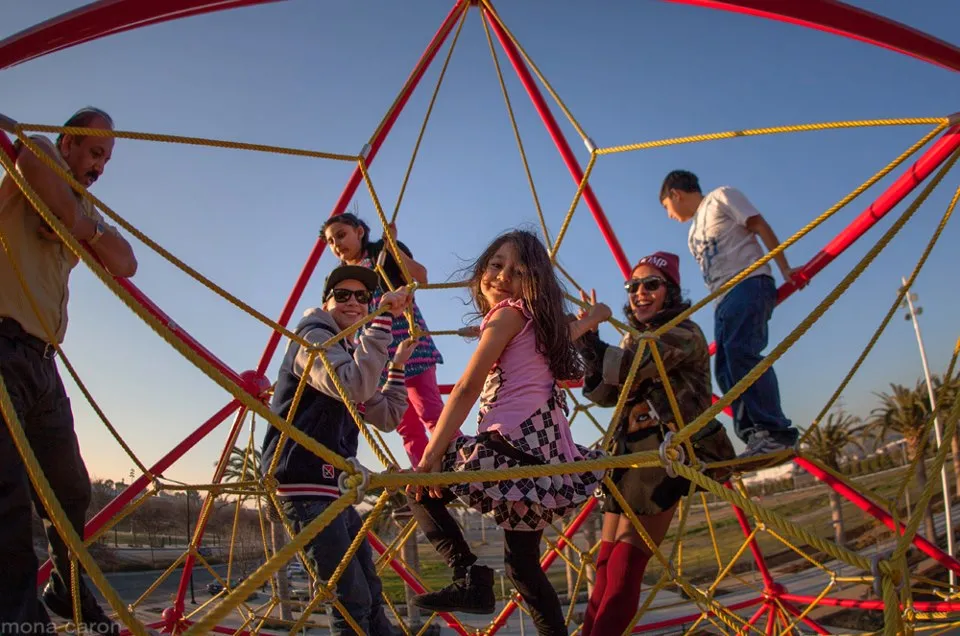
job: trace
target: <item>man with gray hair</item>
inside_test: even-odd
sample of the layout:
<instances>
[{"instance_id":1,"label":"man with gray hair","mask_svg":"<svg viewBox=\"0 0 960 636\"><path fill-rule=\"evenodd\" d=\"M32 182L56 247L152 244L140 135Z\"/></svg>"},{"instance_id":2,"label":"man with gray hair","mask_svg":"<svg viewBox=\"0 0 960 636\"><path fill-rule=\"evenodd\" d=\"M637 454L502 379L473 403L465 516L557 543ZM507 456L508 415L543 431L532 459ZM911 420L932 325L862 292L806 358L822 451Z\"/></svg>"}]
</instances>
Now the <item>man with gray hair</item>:
<instances>
[{"instance_id":1,"label":"man with gray hair","mask_svg":"<svg viewBox=\"0 0 960 636\"><path fill-rule=\"evenodd\" d=\"M31 448L74 529L82 537L91 494L89 476L80 454L69 400L55 363L55 344L62 344L67 326L68 278L79 260L43 220L8 173L0 181L0 230L4 251L0 256L0 372ZM33 492L25 467L6 423L0 429L0 559L4 570L0 580L0 629L5 633L50 633L50 617L36 595L38 563L32 540L31 495L45 527L53 569L42 598L51 611L65 618L73 619L69 551L50 520L49 515ZM115 228L105 223L99 212L29 149L17 143L16 169L75 239L87 244L113 276L130 277L136 273L137 261L130 245ZM114 138L63 134L54 143L42 136L31 137L38 147L87 188L97 181L111 157ZM119 634L119 626L107 616L81 578L80 589L81 620L89 630L101 634ZM64 125L112 130L114 124L108 114L96 108L84 108L73 115Z\"/></svg>"}]
</instances>

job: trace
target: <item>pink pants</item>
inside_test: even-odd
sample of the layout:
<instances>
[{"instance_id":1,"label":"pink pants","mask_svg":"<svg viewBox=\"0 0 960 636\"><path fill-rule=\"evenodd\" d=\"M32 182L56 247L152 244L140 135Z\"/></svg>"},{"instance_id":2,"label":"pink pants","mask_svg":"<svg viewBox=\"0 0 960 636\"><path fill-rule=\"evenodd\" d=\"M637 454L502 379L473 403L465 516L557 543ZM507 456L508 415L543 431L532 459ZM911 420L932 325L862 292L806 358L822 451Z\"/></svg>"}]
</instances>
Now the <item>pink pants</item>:
<instances>
[{"instance_id":1,"label":"pink pants","mask_svg":"<svg viewBox=\"0 0 960 636\"><path fill-rule=\"evenodd\" d=\"M428 442L427 431L433 432L444 406L438 387L435 366L417 375L405 379L408 399L408 407L397 430L403 440L404 448L413 466L418 464Z\"/></svg>"}]
</instances>

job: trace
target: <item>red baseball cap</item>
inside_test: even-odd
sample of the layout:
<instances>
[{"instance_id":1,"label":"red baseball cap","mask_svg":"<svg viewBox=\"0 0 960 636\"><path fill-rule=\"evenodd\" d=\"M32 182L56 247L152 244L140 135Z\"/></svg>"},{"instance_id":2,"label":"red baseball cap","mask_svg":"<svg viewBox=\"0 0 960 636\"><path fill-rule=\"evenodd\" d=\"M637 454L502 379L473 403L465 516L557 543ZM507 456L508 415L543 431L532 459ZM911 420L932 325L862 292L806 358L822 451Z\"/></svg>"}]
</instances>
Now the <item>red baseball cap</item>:
<instances>
[{"instance_id":1,"label":"red baseball cap","mask_svg":"<svg viewBox=\"0 0 960 636\"><path fill-rule=\"evenodd\" d=\"M658 251L650 255L641 258L634 267L634 269L644 264L652 266L658 269L663 275L667 279L679 287L680 283L679 258L676 254L662 251Z\"/></svg>"}]
</instances>

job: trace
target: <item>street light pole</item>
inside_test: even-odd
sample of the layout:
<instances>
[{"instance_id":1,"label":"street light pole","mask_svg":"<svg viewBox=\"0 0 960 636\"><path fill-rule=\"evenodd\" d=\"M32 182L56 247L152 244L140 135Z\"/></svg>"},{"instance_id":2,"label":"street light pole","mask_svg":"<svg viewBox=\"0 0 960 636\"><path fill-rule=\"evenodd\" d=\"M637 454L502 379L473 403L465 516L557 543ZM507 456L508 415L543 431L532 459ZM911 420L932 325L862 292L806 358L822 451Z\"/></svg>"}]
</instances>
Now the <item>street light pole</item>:
<instances>
[{"instance_id":1,"label":"street light pole","mask_svg":"<svg viewBox=\"0 0 960 636\"><path fill-rule=\"evenodd\" d=\"M186 538L188 549L191 543L191 531L190 520L191 516L190 511L190 498L191 492L186 490L185 494L186 500ZM191 568L190 583L191 603L196 605L194 586L193 572Z\"/></svg>"},{"instance_id":2,"label":"street light pole","mask_svg":"<svg viewBox=\"0 0 960 636\"><path fill-rule=\"evenodd\" d=\"M936 401L924 345L917 316L922 312L922 308L915 308L913 302L918 297L908 289L906 279L902 277L905 301L909 313L905 318L912 320L917 339L929 399L932 411L936 413ZM955 556L955 550L952 523L952 515L948 477L946 464L941 468L941 476L944 506L945 525L947 538L948 553L951 557ZM942 432L939 418L935 415L934 420L935 435L938 451L942 443ZM956 582L956 574L950 569L949 574L949 583L952 588Z\"/></svg>"}]
</instances>

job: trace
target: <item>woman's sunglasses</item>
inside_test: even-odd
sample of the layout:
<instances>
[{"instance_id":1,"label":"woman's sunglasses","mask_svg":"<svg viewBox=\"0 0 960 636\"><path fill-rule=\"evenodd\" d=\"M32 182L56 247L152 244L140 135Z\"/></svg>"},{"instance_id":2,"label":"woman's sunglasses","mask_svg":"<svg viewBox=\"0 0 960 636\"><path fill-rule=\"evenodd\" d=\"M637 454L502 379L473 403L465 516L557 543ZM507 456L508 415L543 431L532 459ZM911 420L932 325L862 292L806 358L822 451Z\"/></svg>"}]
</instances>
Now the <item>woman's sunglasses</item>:
<instances>
[{"instance_id":1,"label":"woman's sunglasses","mask_svg":"<svg viewBox=\"0 0 960 636\"><path fill-rule=\"evenodd\" d=\"M627 281L624 286L629 294L635 294L641 286L648 292L656 292L666 283L666 279L656 276L650 276L639 279L631 279Z\"/></svg>"},{"instance_id":2,"label":"woman's sunglasses","mask_svg":"<svg viewBox=\"0 0 960 636\"><path fill-rule=\"evenodd\" d=\"M337 303L348 303L351 297L355 297L358 302L365 305L370 303L373 296L372 292L364 289L358 290L352 290L341 288L335 288L329 293L328 298L332 296Z\"/></svg>"}]
</instances>

